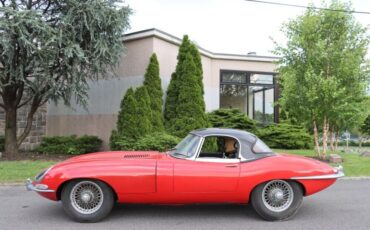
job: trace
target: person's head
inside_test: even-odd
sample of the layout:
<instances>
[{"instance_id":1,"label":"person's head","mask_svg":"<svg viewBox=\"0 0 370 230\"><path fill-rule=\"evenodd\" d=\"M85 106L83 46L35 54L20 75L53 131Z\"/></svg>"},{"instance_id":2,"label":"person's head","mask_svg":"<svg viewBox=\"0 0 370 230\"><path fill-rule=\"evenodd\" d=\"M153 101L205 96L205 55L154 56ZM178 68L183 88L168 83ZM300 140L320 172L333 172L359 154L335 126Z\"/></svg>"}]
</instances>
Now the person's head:
<instances>
[{"instance_id":1,"label":"person's head","mask_svg":"<svg viewBox=\"0 0 370 230\"><path fill-rule=\"evenodd\" d=\"M236 140L232 138L226 137L224 138L225 148L225 152L232 152L236 151L236 147L235 149L236 144Z\"/></svg>"}]
</instances>

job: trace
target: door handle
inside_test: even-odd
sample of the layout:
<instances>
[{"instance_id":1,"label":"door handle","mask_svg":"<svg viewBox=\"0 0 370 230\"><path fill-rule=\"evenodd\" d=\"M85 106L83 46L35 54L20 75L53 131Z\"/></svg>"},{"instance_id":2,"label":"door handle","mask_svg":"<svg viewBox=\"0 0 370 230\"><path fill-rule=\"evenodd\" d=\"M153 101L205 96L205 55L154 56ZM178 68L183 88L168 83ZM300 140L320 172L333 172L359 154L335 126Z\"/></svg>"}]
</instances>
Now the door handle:
<instances>
[{"instance_id":1,"label":"door handle","mask_svg":"<svg viewBox=\"0 0 370 230\"><path fill-rule=\"evenodd\" d=\"M238 166L237 164L231 164L229 165L225 165L225 167L232 168L234 168Z\"/></svg>"}]
</instances>

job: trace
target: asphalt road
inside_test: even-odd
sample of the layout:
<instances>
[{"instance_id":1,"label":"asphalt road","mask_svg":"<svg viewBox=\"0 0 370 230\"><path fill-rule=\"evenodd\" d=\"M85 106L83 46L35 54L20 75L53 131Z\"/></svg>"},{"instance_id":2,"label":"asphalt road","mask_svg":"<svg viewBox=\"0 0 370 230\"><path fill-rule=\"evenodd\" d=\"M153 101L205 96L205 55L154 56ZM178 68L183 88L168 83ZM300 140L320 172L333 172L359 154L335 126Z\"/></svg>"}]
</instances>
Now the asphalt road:
<instances>
[{"instance_id":1,"label":"asphalt road","mask_svg":"<svg viewBox=\"0 0 370 230\"><path fill-rule=\"evenodd\" d=\"M159 230L186 229L198 230L209 229L215 230L220 229L295 229L332 229L336 230L345 229L370 229L370 180L340 180L330 188L315 195L305 198L299 211L293 219L281 222L267 222L260 219L249 205L202 205L180 206L126 205L120 205L114 208L110 216L100 223L84 224L72 222L64 213L60 202L49 201L32 192L27 192L23 186L0 186L0 230L15 229L39 230L66 229L70 230L99 229L141 229Z\"/></svg>"}]
</instances>

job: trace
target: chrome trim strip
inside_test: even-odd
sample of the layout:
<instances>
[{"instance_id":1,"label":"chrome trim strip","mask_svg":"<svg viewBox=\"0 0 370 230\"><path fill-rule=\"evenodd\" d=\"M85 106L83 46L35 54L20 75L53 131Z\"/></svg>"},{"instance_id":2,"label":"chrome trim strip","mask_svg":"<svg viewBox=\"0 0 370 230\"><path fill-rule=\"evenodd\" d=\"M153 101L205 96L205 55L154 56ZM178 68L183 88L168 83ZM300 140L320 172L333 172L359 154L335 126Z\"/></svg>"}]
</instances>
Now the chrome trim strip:
<instances>
[{"instance_id":1,"label":"chrome trim strip","mask_svg":"<svg viewBox=\"0 0 370 230\"><path fill-rule=\"evenodd\" d=\"M320 175L316 176L307 176L297 177L293 177L290 179L297 180L304 180L308 179L306 180L319 179L335 179L340 178L345 176L346 175L342 172L339 172L335 174Z\"/></svg>"},{"instance_id":2,"label":"chrome trim strip","mask_svg":"<svg viewBox=\"0 0 370 230\"><path fill-rule=\"evenodd\" d=\"M292 179L298 180L313 179L335 179L340 178L345 176L344 172L343 171L343 167L340 165L336 166L338 167L333 167L334 169L334 174L321 175L315 176L309 176L295 177L290 178Z\"/></svg>"},{"instance_id":3,"label":"chrome trim strip","mask_svg":"<svg viewBox=\"0 0 370 230\"><path fill-rule=\"evenodd\" d=\"M196 158L195 161L198 162L205 162L222 163L240 163L240 159L235 158L231 159L225 158L217 158L207 157L203 157L201 158Z\"/></svg>"},{"instance_id":4,"label":"chrome trim strip","mask_svg":"<svg viewBox=\"0 0 370 230\"><path fill-rule=\"evenodd\" d=\"M47 189L40 189L35 186L35 184L34 186L31 179L28 179L26 182L26 188L28 191L43 192L55 192L55 190Z\"/></svg>"}]
</instances>

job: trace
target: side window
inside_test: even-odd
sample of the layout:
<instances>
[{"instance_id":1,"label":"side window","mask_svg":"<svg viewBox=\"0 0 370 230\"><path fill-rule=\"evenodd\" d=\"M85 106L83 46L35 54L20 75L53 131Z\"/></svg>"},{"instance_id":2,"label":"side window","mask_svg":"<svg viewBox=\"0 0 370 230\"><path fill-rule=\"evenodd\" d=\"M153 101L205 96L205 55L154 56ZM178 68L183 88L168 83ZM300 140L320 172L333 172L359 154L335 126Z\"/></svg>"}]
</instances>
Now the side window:
<instances>
[{"instance_id":1,"label":"side window","mask_svg":"<svg viewBox=\"0 0 370 230\"><path fill-rule=\"evenodd\" d=\"M237 158L238 152L239 152L239 148L238 146L239 144L237 140L231 137L219 136L208 136L210 137L205 137L201 150L199 154L199 158L224 158L233 159Z\"/></svg>"}]
</instances>

